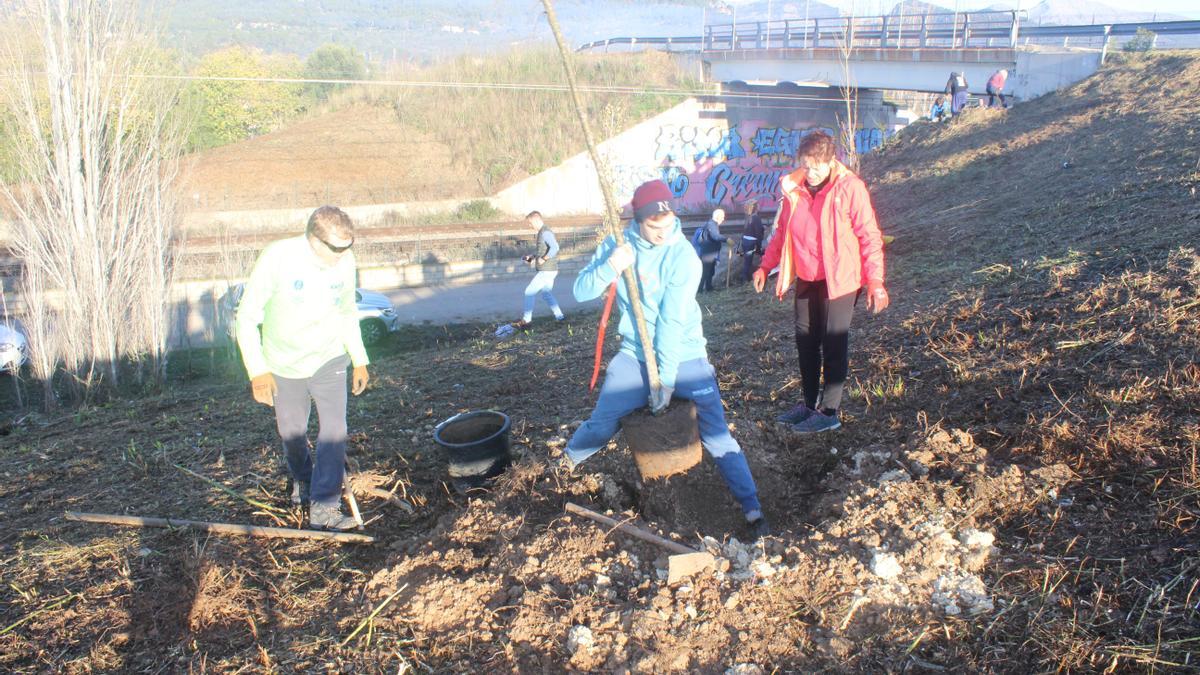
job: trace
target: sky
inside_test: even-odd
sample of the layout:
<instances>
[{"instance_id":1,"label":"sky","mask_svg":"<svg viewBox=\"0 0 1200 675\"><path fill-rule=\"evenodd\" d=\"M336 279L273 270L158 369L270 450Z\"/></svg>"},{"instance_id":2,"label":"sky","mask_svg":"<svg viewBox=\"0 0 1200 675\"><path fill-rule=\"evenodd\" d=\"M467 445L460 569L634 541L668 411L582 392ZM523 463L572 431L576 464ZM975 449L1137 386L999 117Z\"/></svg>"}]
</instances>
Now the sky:
<instances>
[{"instance_id":1,"label":"sky","mask_svg":"<svg viewBox=\"0 0 1200 675\"><path fill-rule=\"evenodd\" d=\"M1200 19L1200 0L1106 0L1103 4L1116 9L1144 12L1158 12L1183 16L1189 18ZM877 5L883 6L885 12L896 4L896 0L823 0L829 4L838 6L847 11L853 3L860 14L863 9L870 9ZM958 9L968 11L977 10L999 4L1017 5L1018 0L957 0ZM939 4L951 9L955 8L955 0L926 0L935 4ZM1021 9L1028 9L1038 4L1041 0L1019 0Z\"/></svg>"}]
</instances>

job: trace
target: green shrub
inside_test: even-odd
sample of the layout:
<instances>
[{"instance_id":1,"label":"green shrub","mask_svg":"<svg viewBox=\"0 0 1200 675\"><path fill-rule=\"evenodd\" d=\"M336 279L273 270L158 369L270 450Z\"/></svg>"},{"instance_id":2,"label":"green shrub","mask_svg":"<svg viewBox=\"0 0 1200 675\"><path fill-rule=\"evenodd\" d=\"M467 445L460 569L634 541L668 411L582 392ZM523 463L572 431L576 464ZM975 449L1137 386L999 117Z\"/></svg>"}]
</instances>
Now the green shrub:
<instances>
[{"instance_id":1,"label":"green shrub","mask_svg":"<svg viewBox=\"0 0 1200 675\"><path fill-rule=\"evenodd\" d=\"M186 100L194 115L196 122L188 144L190 148L197 149L235 142L274 130L303 110L303 87L299 84L211 79L195 81L187 93ZM293 55L268 55L241 47L231 47L204 55L192 72L196 76L218 78L294 78L300 74L300 61Z\"/></svg>"},{"instance_id":2,"label":"green shrub","mask_svg":"<svg viewBox=\"0 0 1200 675\"><path fill-rule=\"evenodd\" d=\"M1131 38L1123 45L1122 50L1128 53L1146 53L1151 51L1154 47L1157 37L1156 33L1145 28L1139 28L1136 32L1135 36Z\"/></svg>"},{"instance_id":3,"label":"green shrub","mask_svg":"<svg viewBox=\"0 0 1200 675\"><path fill-rule=\"evenodd\" d=\"M303 74L306 79L343 80L363 80L367 74L366 64L362 56L350 47L331 43L323 45L312 52L305 62ZM307 85L308 94L319 100L327 99L332 91L346 88L347 85L339 85L328 83L314 83Z\"/></svg>"},{"instance_id":4,"label":"green shrub","mask_svg":"<svg viewBox=\"0 0 1200 675\"><path fill-rule=\"evenodd\" d=\"M504 214L493 206L489 201L482 199L467 202L458 207L453 214L453 218L458 222L488 222L497 220L502 218Z\"/></svg>"}]
</instances>

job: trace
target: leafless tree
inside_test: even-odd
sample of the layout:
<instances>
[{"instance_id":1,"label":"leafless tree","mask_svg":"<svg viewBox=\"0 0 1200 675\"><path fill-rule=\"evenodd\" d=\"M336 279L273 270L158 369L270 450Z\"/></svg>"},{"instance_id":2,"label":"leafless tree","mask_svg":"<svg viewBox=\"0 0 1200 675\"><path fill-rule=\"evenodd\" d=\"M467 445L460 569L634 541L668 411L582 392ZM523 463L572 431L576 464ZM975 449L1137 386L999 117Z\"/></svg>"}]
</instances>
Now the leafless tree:
<instances>
[{"instance_id":1,"label":"leafless tree","mask_svg":"<svg viewBox=\"0 0 1200 675\"><path fill-rule=\"evenodd\" d=\"M6 42L3 69L12 75L2 84L2 101L13 121L16 177L0 189L13 224L11 248L23 264L21 288L34 359L33 374L45 383L47 406L53 406L52 379L61 368L85 398L101 386L116 386L123 377L122 365L135 364L139 376L159 383L164 373L170 301L177 245L175 180L183 137L173 112L179 91L173 83L155 77L168 62L137 22L133 0L17 0L9 9L10 28L35 38L31 43Z\"/></svg>"},{"instance_id":2,"label":"leafless tree","mask_svg":"<svg viewBox=\"0 0 1200 675\"><path fill-rule=\"evenodd\" d=\"M858 124L858 90L854 84L852 59L854 47L856 18L852 7L850 16L846 17L843 34L838 38L839 63L842 70L842 81L839 87L839 96L844 105L843 110L837 114L838 124L838 141L842 147L846 166L857 173L859 166L859 160L856 142L856 136Z\"/></svg>"}]
</instances>

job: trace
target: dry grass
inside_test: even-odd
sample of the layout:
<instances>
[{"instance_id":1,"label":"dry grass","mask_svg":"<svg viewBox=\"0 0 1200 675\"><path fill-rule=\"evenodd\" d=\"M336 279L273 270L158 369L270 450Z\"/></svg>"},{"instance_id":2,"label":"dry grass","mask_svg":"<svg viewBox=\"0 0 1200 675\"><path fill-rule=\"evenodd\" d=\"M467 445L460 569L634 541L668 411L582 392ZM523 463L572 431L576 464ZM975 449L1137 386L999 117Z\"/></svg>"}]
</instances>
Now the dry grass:
<instances>
[{"instance_id":1,"label":"dry grass","mask_svg":"<svg viewBox=\"0 0 1200 675\"><path fill-rule=\"evenodd\" d=\"M585 149L566 92L433 87L391 88L368 87L349 90L335 96L329 105L338 107L357 100L392 106L399 120L449 145L462 170L476 177L484 194L551 167ZM444 64L423 68L412 66L397 67L381 76L385 80L462 83L492 83L541 85L566 83L559 54L551 49L515 51L488 58L464 56ZM575 55L578 80L581 86L699 90L705 87L691 75L682 71L673 56L648 50L633 54ZM584 93L590 119L608 134L623 130L683 100L683 96L651 94Z\"/></svg>"}]
</instances>

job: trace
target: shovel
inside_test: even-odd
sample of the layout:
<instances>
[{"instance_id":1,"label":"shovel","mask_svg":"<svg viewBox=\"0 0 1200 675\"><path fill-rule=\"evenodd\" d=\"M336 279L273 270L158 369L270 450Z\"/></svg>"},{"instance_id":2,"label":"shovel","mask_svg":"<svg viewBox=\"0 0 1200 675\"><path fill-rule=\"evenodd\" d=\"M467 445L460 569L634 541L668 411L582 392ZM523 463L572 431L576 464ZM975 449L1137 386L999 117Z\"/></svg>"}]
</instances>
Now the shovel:
<instances>
[{"instance_id":1,"label":"shovel","mask_svg":"<svg viewBox=\"0 0 1200 675\"><path fill-rule=\"evenodd\" d=\"M665 539L628 523L621 522L581 506L568 502L565 506L565 511L582 516L636 538L657 545L674 553L668 557L668 584L674 584L688 576L715 566L715 559L712 554L695 550L682 544Z\"/></svg>"}]
</instances>

